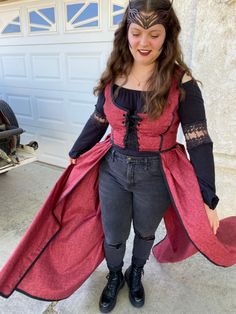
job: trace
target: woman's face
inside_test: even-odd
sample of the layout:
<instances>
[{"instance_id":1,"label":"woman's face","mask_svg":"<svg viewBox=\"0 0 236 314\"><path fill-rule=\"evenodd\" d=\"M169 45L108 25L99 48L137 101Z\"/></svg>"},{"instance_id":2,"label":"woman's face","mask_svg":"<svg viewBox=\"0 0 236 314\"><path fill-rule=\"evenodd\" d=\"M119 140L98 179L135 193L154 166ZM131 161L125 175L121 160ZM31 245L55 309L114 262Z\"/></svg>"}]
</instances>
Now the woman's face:
<instances>
[{"instance_id":1,"label":"woman's face","mask_svg":"<svg viewBox=\"0 0 236 314\"><path fill-rule=\"evenodd\" d=\"M157 24L147 29L144 28L135 23L131 23L128 30L128 34L129 48L133 57L136 62L144 65L148 65L154 63L161 53L162 51L162 47L165 41L166 33L164 26L161 24ZM144 14L147 15L149 14Z\"/></svg>"}]
</instances>

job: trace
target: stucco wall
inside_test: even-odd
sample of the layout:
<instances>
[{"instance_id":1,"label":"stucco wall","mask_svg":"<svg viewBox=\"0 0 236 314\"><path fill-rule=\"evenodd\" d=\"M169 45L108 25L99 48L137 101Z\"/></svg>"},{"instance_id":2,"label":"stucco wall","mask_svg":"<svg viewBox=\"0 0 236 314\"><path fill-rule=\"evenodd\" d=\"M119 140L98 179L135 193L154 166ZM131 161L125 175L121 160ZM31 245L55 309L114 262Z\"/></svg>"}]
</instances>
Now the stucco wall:
<instances>
[{"instance_id":1,"label":"stucco wall","mask_svg":"<svg viewBox=\"0 0 236 314\"><path fill-rule=\"evenodd\" d=\"M181 41L186 63L190 66L193 71L193 75L203 83L202 91L204 99L209 132L214 144L214 154L216 173L216 185L217 191L220 201L217 207L220 217L232 215L236 215L236 114L235 110L236 90L236 38L235 34L236 24L236 0L175 0L174 5L182 27Z\"/></svg>"}]
</instances>

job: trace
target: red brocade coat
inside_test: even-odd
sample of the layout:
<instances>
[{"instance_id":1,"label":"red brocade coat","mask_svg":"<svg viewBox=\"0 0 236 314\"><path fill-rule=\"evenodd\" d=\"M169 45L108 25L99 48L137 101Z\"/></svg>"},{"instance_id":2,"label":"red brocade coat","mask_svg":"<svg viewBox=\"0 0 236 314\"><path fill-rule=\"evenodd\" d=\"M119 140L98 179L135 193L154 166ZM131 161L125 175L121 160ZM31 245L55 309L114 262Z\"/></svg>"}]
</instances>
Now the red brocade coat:
<instances>
[{"instance_id":1,"label":"red brocade coat","mask_svg":"<svg viewBox=\"0 0 236 314\"><path fill-rule=\"evenodd\" d=\"M112 98L110 83L106 88L104 109L112 130L111 135L88 151L79 157L76 165L69 165L59 179L10 258L0 273L0 294L5 297L9 297L15 289L34 297L46 300L60 300L68 297L79 288L104 259L103 243L104 237L101 220L98 190L98 177L100 161L111 147L112 143L124 147L125 128L122 122L126 111L116 106ZM153 247L153 253L159 263L182 261L199 251L209 260L216 265L227 267L236 263L236 216L226 218L220 221L220 226L215 236L209 223L200 189L194 169L187 156L184 146L176 142L177 131L179 124L179 120L177 112L179 95L176 82L174 79L168 98L168 105L158 120L150 122L145 114L136 114L143 119L138 128L139 150L160 150L162 171L172 202L164 216L164 221L167 232L165 238Z\"/></svg>"}]
</instances>

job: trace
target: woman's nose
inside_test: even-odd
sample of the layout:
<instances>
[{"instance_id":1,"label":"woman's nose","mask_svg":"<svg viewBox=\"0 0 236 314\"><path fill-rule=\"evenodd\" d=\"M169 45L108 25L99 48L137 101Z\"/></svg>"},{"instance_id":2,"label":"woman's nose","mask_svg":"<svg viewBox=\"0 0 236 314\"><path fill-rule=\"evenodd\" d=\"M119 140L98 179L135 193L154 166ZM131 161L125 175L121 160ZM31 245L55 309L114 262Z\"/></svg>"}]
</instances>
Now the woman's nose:
<instances>
[{"instance_id":1,"label":"woman's nose","mask_svg":"<svg viewBox=\"0 0 236 314\"><path fill-rule=\"evenodd\" d=\"M147 36L142 36L140 39L140 44L142 47L146 47L148 44L148 40Z\"/></svg>"}]
</instances>

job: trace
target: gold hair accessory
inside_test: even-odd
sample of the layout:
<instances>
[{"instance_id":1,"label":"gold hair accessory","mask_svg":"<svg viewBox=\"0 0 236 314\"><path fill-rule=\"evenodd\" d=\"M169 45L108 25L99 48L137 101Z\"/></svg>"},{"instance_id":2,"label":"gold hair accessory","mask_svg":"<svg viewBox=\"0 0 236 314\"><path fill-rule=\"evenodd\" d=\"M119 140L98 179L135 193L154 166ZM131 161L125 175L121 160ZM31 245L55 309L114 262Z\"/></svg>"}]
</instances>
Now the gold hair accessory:
<instances>
[{"instance_id":1,"label":"gold hair accessory","mask_svg":"<svg viewBox=\"0 0 236 314\"><path fill-rule=\"evenodd\" d=\"M127 23L127 27L129 27L131 23L135 23L144 28L145 29L147 29L157 24L161 24L165 25L168 21L169 13L172 7L173 1L174 0L172 0L171 4L168 8L164 8L160 7L160 9L158 9L157 13L153 13L152 15L148 16L145 15L140 12L137 8L133 7L134 4L132 0L130 0L129 3L128 12Z\"/></svg>"}]
</instances>

